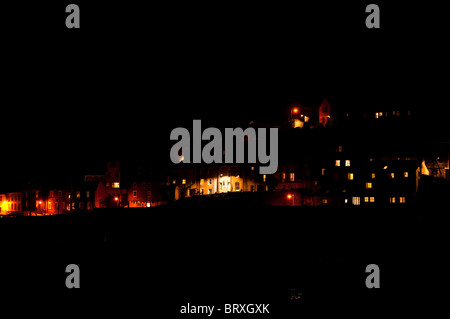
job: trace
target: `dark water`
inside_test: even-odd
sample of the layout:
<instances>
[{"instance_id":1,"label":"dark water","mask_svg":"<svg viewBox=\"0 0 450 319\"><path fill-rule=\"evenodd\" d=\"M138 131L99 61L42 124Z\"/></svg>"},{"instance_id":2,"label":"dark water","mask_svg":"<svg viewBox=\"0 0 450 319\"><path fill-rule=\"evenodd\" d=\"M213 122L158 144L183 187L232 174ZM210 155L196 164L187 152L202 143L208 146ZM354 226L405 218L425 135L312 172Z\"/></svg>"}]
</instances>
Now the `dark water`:
<instances>
[{"instance_id":1,"label":"dark water","mask_svg":"<svg viewBox=\"0 0 450 319\"><path fill-rule=\"evenodd\" d=\"M270 315L252 314L274 318L296 318L303 316L327 317L334 315L352 317L437 311L441 300L446 296L437 292L446 283L446 233L442 231L444 218L431 211L393 210L344 210L293 208L241 208L213 207L185 210L181 207L128 210L98 210L88 214L26 218L0 219L1 252L0 285L5 307L29 314L93 313L99 315L155 315L165 318L181 318L179 312L183 305L214 305L222 310L213 313L213 318L223 318L224 303L270 303ZM69 264L77 264L80 268L80 289L67 289L65 267ZM380 289L369 289L365 286L366 268L371 263L380 267ZM293 287L296 295L301 297L295 300L291 299ZM227 314L231 318L243 316Z\"/></svg>"}]
</instances>

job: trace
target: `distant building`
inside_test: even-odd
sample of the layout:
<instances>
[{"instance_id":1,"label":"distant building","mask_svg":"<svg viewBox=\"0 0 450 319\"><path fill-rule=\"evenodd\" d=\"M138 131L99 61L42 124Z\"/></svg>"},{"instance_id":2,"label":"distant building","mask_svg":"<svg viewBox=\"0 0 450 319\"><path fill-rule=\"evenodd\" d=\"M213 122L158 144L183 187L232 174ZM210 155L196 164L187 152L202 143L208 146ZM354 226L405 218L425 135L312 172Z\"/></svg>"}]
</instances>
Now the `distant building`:
<instances>
[{"instance_id":1,"label":"distant building","mask_svg":"<svg viewBox=\"0 0 450 319\"><path fill-rule=\"evenodd\" d=\"M222 165L200 166L181 164L182 166L173 169L172 184L175 188L175 192L174 196L176 200L182 198L199 195L209 195L232 192L251 192L268 190L269 181L273 178L271 176L259 175L257 167L248 165Z\"/></svg>"},{"instance_id":2,"label":"distant building","mask_svg":"<svg viewBox=\"0 0 450 319\"><path fill-rule=\"evenodd\" d=\"M124 188L123 192L121 188L121 183L120 166L119 162L107 162L107 170L104 176L99 180L98 185L95 191L95 207L99 208L114 207L119 207L126 199L125 195L126 190Z\"/></svg>"},{"instance_id":3,"label":"distant building","mask_svg":"<svg viewBox=\"0 0 450 319\"><path fill-rule=\"evenodd\" d=\"M325 127L329 126L333 124L333 119L331 110L331 106L327 99L324 99L320 105L311 106L301 105L291 107L290 112L290 123L293 128L302 128L307 127L312 128L321 127Z\"/></svg>"}]
</instances>

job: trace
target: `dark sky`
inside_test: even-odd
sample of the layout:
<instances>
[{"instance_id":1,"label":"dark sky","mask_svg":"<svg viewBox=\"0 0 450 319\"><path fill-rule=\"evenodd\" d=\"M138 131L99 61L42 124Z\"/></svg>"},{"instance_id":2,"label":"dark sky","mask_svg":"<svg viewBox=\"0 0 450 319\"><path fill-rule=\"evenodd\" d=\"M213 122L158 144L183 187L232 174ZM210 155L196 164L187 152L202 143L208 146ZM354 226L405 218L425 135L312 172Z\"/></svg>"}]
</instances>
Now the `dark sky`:
<instances>
[{"instance_id":1,"label":"dark sky","mask_svg":"<svg viewBox=\"0 0 450 319\"><path fill-rule=\"evenodd\" d=\"M356 109L387 103L401 103L418 110L427 110L425 117L446 125L449 113L447 105L448 69L445 24L442 10L432 5L378 1L381 11L381 30L365 29L365 7L369 2L316 1L293 5L269 4L248 5L223 3L193 4L142 4L138 2L78 1L81 11L81 30L67 30L64 24L66 2L59 1L40 3L30 1L5 5L0 25L6 34L3 40L2 95L2 150L0 176L1 188L38 173L44 176L60 175L67 170L75 172L108 159L129 156L149 160L170 154L161 146L167 143L170 131L181 123L188 123L194 119L218 119L230 126L244 120L281 118L289 104L298 101L316 101L326 97L337 107Z\"/></svg>"}]
</instances>

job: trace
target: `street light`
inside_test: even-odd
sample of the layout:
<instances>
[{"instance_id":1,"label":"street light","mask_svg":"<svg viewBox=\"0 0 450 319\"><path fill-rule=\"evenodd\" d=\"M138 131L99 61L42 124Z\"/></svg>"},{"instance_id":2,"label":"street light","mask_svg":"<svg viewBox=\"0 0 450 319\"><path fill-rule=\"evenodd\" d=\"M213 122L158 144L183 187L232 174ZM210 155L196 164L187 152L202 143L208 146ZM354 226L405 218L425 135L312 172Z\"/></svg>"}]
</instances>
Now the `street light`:
<instances>
[{"instance_id":1,"label":"street light","mask_svg":"<svg viewBox=\"0 0 450 319\"><path fill-rule=\"evenodd\" d=\"M292 198L292 206L294 206L294 198L293 194L288 194L287 197L288 200L291 200Z\"/></svg>"}]
</instances>

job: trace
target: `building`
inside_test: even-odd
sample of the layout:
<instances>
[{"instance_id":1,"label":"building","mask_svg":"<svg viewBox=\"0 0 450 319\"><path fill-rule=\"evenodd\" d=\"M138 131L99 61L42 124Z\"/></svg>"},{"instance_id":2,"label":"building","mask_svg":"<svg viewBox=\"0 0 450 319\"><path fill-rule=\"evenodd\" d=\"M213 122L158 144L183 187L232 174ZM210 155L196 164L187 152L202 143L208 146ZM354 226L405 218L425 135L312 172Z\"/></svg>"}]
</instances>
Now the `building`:
<instances>
[{"instance_id":1,"label":"building","mask_svg":"<svg viewBox=\"0 0 450 319\"><path fill-rule=\"evenodd\" d=\"M175 188L175 200L182 198L200 195L209 195L232 192L251 192L268 190L269 176L257 174L258 170L257 166L241 165L235 165L221 164L206 166L200 166L185 164L183 163L173 170L172 177L172 184Z\"/></svg>"},{"instance_id":2,"label":"building","mask_svg":"<svg viewBox=\"0 0 450 319\"><path fill-rule=\"evenodd\" d=\"M120 207L122 202L126 202L126 189L121 190L121 181L120 166L119 162L116 161L112 162L107 162L107 170L105 174L99 181L97 187L95 191L95 207L99 208L114 207Z\"/></svg>"},{"instance_id":3,"label":"building","mask_svg":"<svg viewBox=\"0 0 450 319\"><path fill-rule=\"evenodd\" d=\"M296 128L303 128L307 127L310 128L325 127L329 126L333 124L333 118L331 110L331 106L326 98L322 100L321 105L315 105L311 106L301 105L292 106L290 109L290 123L291 127Z\"/></svg>"}]
</instances>

